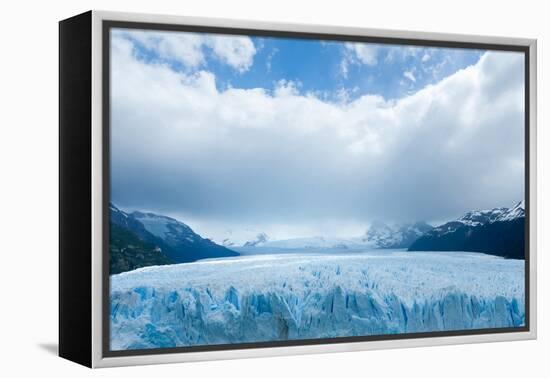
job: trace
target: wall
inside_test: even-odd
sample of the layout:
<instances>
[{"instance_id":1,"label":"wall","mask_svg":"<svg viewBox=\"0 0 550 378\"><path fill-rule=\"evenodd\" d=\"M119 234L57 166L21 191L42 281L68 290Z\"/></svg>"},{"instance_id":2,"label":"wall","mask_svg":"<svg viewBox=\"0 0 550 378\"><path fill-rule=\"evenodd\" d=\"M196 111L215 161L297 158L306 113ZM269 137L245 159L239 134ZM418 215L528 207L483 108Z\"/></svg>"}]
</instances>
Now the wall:
<instances>
[{"instance_id":1,"label":"wall","mask_svg":"<svg viewBox=\"0 0 550 378\"><path fill-rule=\"evenodd\" d=\"M70 377L89 376L92 372L54 356L57 337L57 21L89 9L100 9L310 23L477 34L530 37L539 39L539 222L539 340L535 341L306 356L131 368L125 370L111 369L95 372L95 376L110 377L125 373L137 376L209 376L272 377L305 375L318 377L372 375L406 376L410 374L428 377L499 376L540 376L544 370L548 371L548 357L544 350L549 348L548 303L544 289L550 286L544 254L548 239L543 233L545 223L542 214L548 209L542 188L547 186L549 175L545 167L549 159L548 132L545 128L547 112L549 76L543 71L549 56L545 44L550 34L543 2L530 0L485 2L467 0L447 2L441 1L329 1L301 2L294 0L281 0L268 2L236 0L224 1L203 0L194 2L157 0L83 1L22 2L4 2L0 26L2 107L0 113L1 198L2 262L1 280L2 306L0 313L2 327L0 348L3 362L0 367L3 376L20 376L48 372Z\"/></svg>"}]
</instances>

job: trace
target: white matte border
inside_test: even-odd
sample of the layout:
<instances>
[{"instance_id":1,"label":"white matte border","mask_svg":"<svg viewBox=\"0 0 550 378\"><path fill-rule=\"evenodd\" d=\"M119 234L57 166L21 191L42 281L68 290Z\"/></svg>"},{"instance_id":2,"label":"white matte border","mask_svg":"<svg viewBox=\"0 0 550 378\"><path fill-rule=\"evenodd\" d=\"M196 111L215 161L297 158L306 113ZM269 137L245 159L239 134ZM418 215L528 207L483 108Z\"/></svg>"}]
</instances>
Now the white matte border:
<instances>
[{"instance_id":1,"label":"white matte border","mask_svg":"<svg viewBox=\"0 0 550 378\"><path fill-rule=\"evenodd\" d=\"M92 18L92 275L92 367L105 367L245 358L370 350L505 341L536 339L537 314L536 297L537 206L536 153L537 149L536 128L536 87L537 63L536 40L531 39L435 33L314 25L307 25L190 17L115 12L93 11ZM102 138L102 20L190 25L280 31L317 33L324 34L412 39L528 46L530 58L530 97L529 110L530 119L529 130L530 168L529 194L530 198L529 211L530 233L529 300L530 332L512 332L491 334L467 335L359 342L229 350L140 355L142 356L102 357L102 240L103 205L102 158L103 153Z\"/></svg>"}]
</instances>

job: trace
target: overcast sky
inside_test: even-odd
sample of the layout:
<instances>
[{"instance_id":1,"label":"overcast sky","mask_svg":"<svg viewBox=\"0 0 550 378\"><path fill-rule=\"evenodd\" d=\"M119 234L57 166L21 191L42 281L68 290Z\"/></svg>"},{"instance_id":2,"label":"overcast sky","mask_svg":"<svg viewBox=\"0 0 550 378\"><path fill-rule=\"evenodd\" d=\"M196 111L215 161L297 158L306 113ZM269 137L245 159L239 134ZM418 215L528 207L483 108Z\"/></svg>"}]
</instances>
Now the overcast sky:
<instances>
[{"instance_id":1,"label":"overcast sky","mask_svg":"<svg viewBox=\"0 0 550 378\"><path fill-rule=\"evenodd\" d=\"M348 43L169 32L114 30L111 36L111 200L121 208L147 210L175 216L207 237L218 239L221 232L245 230L266 231L274 238L321 235L348 236L361 234L372 220L395 222L425 220L436 224L471 210L513 205L523 199L524 151L524 59L520 53Z\"/></svg>"}]
</instances>

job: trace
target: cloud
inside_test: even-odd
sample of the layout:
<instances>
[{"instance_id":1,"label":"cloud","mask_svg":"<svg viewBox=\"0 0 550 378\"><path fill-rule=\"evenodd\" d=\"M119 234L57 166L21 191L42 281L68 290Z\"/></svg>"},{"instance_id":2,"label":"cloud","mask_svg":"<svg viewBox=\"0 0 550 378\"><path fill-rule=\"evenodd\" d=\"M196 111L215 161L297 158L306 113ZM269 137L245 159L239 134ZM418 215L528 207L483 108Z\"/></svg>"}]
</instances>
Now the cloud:
<instances>
[{"instance_id":1,"label":"cloud","mask_svg":"<svg viewBox=\"0 0 550 378\"><path fill-rule=\"evenodd\" d=\"M353 52L355 57L359 62L363 64L372 66L377 64L377 51L378 49L376 45L369 44L363 43L345 43L345 48L348 50Z\"/></svg>"},{"instance_id":2,"label":"cloud","mask_svg":"<svg viewBox=\"0 0 550 378\"><path fill-rule=\"evenodd\" d=\"M114 38L112 56L112 122L111 139L112 197L120 206L182 214L182 219L214 220L220 223L238 222L259 225L271 222L291 228L295 225L322 223L329 220L335 224L350 222L366 223L373 219L398 220L442 220L471 209L510 205L523 197L523 137L523 61L520 53L485 53L477 63L402 99L389 101L378 95L364 95L352 101L326 101L310 93L303 94L295 82L281 81L275 90L230 88L217 90L215 75L204 70L191 74L172 70L168 64L137 59L132 41L122 38Z\"/></svg>"},{"instance_id":3,"label":"cloud","mask_svg":"<svg viewBox=\"0 0 550 378\"><path fill-rule=\"evenodd\" d=\"M346 56L343 57L340 63L340 73L344 79L347 79L348 78L349 68L350 62L348 57Z\"/></svg>"},{"instance_id":4,"label":"cloud","mask_svg":"<svg viewBox=\"0 0 550 378\"><path fill-rule=\"evenodd\" d=\"M240 72L245 72L250 68L253 62L253 57L256 52L253 42L248 37L242 36L209 36L206 41L206 45L212 48L214 52L220 59Z\"/></svg>"},{"instance_id":5,"label":"cloud","mask_svg":"<svg viewBox=\"0 0 550 378\"><path fill-rule=\"evenodd\" d=\"M379 49L379 45L363 43L354 43L348 42L344 44L344 53L340 65L340 74L347 80L350 65L358 65L365 64L363 65L373 66L377 64L377 54Z\"/></svg>"},{"instance_id":6,"label":"cloud","mask_svg":"<svg viewBox=\"0 0 550 378\"><path fill-rule=\"evenodd\" d=\"M242 73L248 70L252 64L256 49L251 39L245 36L237 36L205 34L172 32L168 31L120 30L115 29L112 33L114 39L127 39L134 42L147 51L166 61L175 61L189 68L197 68L205 64L205 58L206 50L210 50L217 59Z\"/></svg>"},{"instance_id":7,"label":"cloud","mask_svg":"<svg viewBox=\"0 0 550 378\"><path fill-rule=\"evenodd\" d=\"M382 46L378 49L385 54L384 62L389 63L395 63L404 62L408 60L417 60L419 57L422 58L422 55L433 49L418 46L396 45L379 45Z\"/></svg>"},{"instance_id":8,"label":"cloud","mask_svg":"<svg viewBox=\"0 0 550 378\"><path fill-rule=\"evenodd\" d=\"M356 87L348 88L338 88L333 95L334 99L338 101L339 103L343 104L348 103L351 101L352 95L357 94L355 93L359 92L359 87L355 86ZM328 99L330 97L325 96L324 99Z\"/></svg>"},{"instance_id":9,"label":"cloud","mask_svg":"<svg viewBox=\"0 0 550 378\"><path fill-rule=\"evenodd\" d=\"M416 82L416 79L412 71L404 71L403 74L404 77L413 82Z\"/></svg>"},{"instance_id":10,"label":"cloud","mask_svg":"<svg viewBox=\"0 0 550 378\"><path fill-rule=\"evenodd\" d=\"M275 56L279 51L279 49L277 48L272 48L272 49L267 56L266 61L266 72L270 73L271 71L272 65L272 61Z\"/></svg>"}]
</instances>

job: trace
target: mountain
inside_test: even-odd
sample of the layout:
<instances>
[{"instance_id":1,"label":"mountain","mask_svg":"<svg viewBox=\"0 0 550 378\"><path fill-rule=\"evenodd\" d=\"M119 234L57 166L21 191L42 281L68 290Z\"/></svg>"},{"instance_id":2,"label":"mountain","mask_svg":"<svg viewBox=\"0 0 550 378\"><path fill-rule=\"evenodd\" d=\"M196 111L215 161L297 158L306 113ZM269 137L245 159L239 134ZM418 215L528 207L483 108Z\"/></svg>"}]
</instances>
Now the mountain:
<instances>
[{"instance_id":1,"label":"mountain","mask_svg":"<svg viewBox=\"0 0 550 378\"><path fill-rule=\"evenodd\" d=\"M110 270L110 274L117 274L123 272L132 270L143 267L155 265L164 265L171 264L174 262L164 254L161 248L151 243L142 241L136 234L127 229L122 227L117 224L112 223L110 229L109 260Z\"/></svg>"},{"instance_id":2,"label":"mountain","mask_svg":"<svg viewBox=\"0 0 550 378\"><path fill-rule=\"evenodd\" d=\"M512 221L516 219L523 218L525 218L525 202L526 201L522 200L512 208L502 213L496 220L499 221Z\"/></svg>"},{"instance_id":3,"label":"mountain","mask_svg":"<svg viewBox=\"0 0 550 378\"><path fill-rule=\"evenodd\" d=\"M222 233L220 237L216 241L220 244L224 246L229 248L242 247L258 247L262 246L266 243L269 242L270 238L266 233L257 229L248 227L244 227L236 232L233 229L229 229Z\"/></svg>"},{"instance_id":4,"label":"mountain","mask_svg":"<svg viewBox=\"0 0 550 378\"><path fill-rule=\"evenodd\" d=\"M255 247L265 245L269 240L269 238L267 234L263 232L262 232L258 234L257 234L255 238L252 240L248 241L243 244L244 247Z\"/></svg>"},{"instance_id":5,"label":"mountain","mask_svg":"<svg viewBox=\"0 0 550 378\"><path fill-rule=\"evenodd\" d=\"M121 229L132 234L136 238L150 246L158 247L167 258L173 263L181 263L190 262L202 259L224 257L237 256L238 253L219 245L208 239L203 238L194 232L190 227L183 223L172 218L152 213L147 213L136 211L132 213L127 213L117 208L114 204L110 204L110 220L112 229Z\"/></svg>"},{"instance_id":6,"label":"mountain","mask_svg":"<svg viewBox=\"0 0 550 378\"><path fill-rule=\"evenodd\" d=\"M388 225L382 222L376 221L371 226L364 235L362 239L365 243L373 244L378 248L386 249L409 248L420 236L434 228L425 222L408 223L404 224Z\"/></svg>"},{"instance_id":7,"label":"mountain","mask_svg":"<svg viewBox=\"0 0 550 378\"><path fill-rule=\"evenodd\" d=\"M410 246L409 251L463 251L480 252L510 258L521 259L525 258L524 246L525 242L525 206L523 200L511 208L498 208L480 211L470 211L460 218L446 223L431 230L418 239Z\"/></svg>"},{"instance_id":8,"label":"mountain","mask_svg":"<svg viewBox=\"0 0 550 378\"><path fill-rule=\"evenodd\" d=\"M257 246L280 249L328 249L351 250L380 249L390 249L407 248L418 238L433 227L423 222L393 225L388 225L381 222L375 222L362 237L339 238L337 237L321 236L307 237L269 241L262 241L256 244L250 243L245 244L244 247L253 246Z\"/></svg>"},{"instance_id":9,"label":"mountain","mask_svg":"<svg viewBox=\"0 0 550 378\"><path fill-rule=\"evenodd\" d=\"M148 232L160 239L169 247L166 252L167 256L177 263L189 262L207 258L213 258L237 256L239 254L208 239L203 238L197 234L188 225L169 217L155 214L136 211L130 214L131 216L142 224Z\"/></svg>"}]
</instances>

